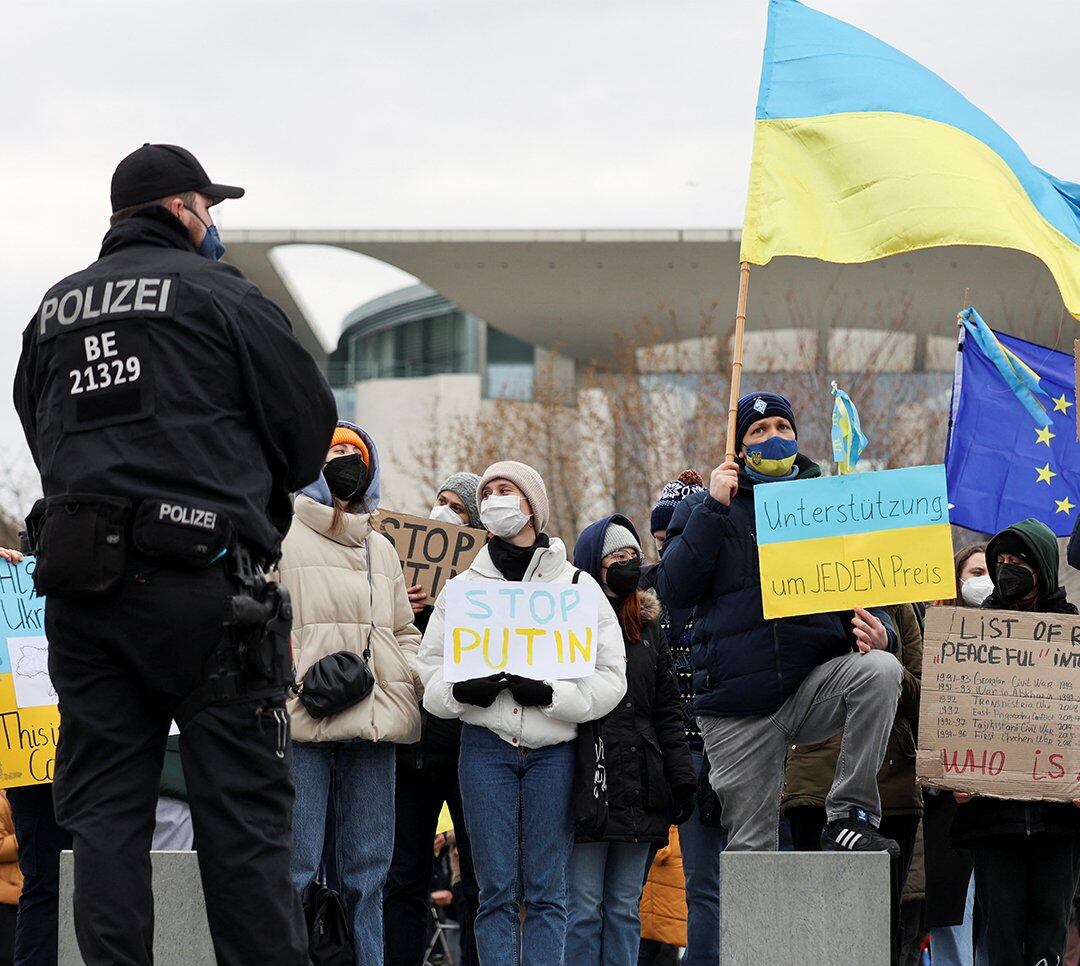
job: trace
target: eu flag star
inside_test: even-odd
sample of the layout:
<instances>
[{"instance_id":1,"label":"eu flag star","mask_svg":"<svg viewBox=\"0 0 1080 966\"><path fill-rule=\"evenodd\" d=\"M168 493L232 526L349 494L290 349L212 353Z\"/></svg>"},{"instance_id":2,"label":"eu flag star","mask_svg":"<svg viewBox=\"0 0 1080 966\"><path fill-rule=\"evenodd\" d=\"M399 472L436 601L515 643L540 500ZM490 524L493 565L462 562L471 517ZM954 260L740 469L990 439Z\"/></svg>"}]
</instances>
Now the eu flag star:
<instances>
[{"instance_id":1,"label":"eu flag star","mask_svg":"<svg viewBox=\"0 0 1080 966\"><path fill-rule=\"evenodd\" d=\"M1059 474L1052 471L1049 466L1048 462L1041 468L1036 468L1038 474L1036 482L1044 482L1049 485L1051 482L1051 478Z\"/></svg>"},{"instance_id":2,"label":"eu flag star","mask_svg":"<svg viewBox=\"0 0 1080 966\"><path fill-rule=\"evenodd\" d=\"M1066 498L1062 500L1055 500L1056 506L1057 506L1056 513L1064 513L1067 515L1071 515L1071 509L1075 508L1076 505L1071 503L1067 495Z\"/></svg>"},{"instance_id":3,"label":"eu flag star","mask_svg":"<svg viewBox=\"0 0 1080 966\"><path fill-rule=\"evenodd\" d=\"M1050 440L1054 438L1057 435L1050 432L1049 426L1036 430L1037 436L1037 444L1044 443L1048 448L1050 445Z\"/></svg>"},{"instance_id":4,"label":"eu flag star","mask_svg":"<svg viewBox=\"0 0 1080 966\"><path fill-rule=\"evenodd\" d=\"M1067 400L1066 394L1063 392L1061 396L1054 398L1054 411L1068 414L1068 409L1074 404Z\"/></svg>"}]
</instances>

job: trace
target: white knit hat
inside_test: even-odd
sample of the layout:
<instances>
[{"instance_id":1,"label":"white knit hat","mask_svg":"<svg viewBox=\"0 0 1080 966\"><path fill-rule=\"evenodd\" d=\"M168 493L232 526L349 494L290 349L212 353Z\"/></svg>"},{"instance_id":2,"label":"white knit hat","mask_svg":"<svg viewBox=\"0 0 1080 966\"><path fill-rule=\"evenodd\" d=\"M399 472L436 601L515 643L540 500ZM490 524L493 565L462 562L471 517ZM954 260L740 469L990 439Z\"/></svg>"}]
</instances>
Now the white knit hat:
<instances>
[{"instance_id":1,"label":"white knit hat","mask_svg":"<svg viewBox=\"0 0 1080 966\"><path fill-rule=\"evenodd\" d=\"M640 544L629 529L619 523L610 523L605 530L601 554L601 559L609 554L625 548L635 548L640 555L641 551Z\"/></svg>"},{"instance_id":2,"label":"white knit hat","mask_svg":"<svg viewBox=\"0 0 1080 966\"><path fill-rule=\"evenodd\" d=\"M549 503L544 482L539 473L527 464L515 461L500 461L489 466L481 478L477 488L477 501L482 504L482 495L484 487L492 480L504 479L514 484L522 491L532 510L534 528L538 534L545 531L549 521Z\"/></svg>"}]
</instances>

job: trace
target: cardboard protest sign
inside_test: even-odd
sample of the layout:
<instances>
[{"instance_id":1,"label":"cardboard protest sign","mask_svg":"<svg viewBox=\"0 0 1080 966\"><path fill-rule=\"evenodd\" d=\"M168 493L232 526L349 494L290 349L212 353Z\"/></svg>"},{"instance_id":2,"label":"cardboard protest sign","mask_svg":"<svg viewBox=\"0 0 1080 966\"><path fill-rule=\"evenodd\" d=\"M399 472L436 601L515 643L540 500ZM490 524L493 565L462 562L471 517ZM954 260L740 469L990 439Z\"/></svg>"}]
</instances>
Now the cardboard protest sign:
<instances>
[{"instance_id":1,"label":"cardboard protest sign","mask_svg":"<svg viewBox=\"0 0 1080 966\"><path fill-rule=\"evenodd\" d=\"M1080 616L983 610L970 608L938 607L928 609L925 624L920 729L916 765L920 784L1006 798L1071 800L1080 797Z\"/></svg>"},{"instance_id":2,"label":"cardboard protest sign","mask_svg":"<svg viewBox=\"0 0 1080 966\"><path fill-rule=\"evenodd\" d=\"M444 585L450 578L467 569L486 542L487 534L482 530L458 526L380 508L377 520L378 529L394 544L401 563L408 586L421 585L427 593L427 603L433 603Z\"/></svg>"},{"instance_id":3,"label":"cardboard protest sign","mask_svg":"<svg viewBox=\"0 0 1080 966\"><path fill-rule=\"evenodd\" d=\"M956 592L944 466L934 465L754 486L757 537L764 617L773 618L954 597Z\"/></svg>"},{"instance_id":4,"label":"cardboard protest sign","mask_svg":"<svg viewBox=\"0 0 1080 966\"><path fill-rule=\"evenodd\" d=\"M44 600L35 594L31 579L36 560L31 557L16 565L0 558L0 788L49 783L53 780L59 723L56 693L53 689L48 673L48 646L44 631Z\"/></svg>"},{"instance_id":5,"label":"cardboard protest sign","mask_svg":"<svg viewBox=\"0 0 1080 966\"><path fill-rule=\"evenodd\" d=\"M539 680L573 679L588 676L595 669L599 612L599 588L590 581L577 584L531 583L480 580L455 582L447 586L444 646L444 678L451 683L505 672Z\"/></svg>"}]
</instances>

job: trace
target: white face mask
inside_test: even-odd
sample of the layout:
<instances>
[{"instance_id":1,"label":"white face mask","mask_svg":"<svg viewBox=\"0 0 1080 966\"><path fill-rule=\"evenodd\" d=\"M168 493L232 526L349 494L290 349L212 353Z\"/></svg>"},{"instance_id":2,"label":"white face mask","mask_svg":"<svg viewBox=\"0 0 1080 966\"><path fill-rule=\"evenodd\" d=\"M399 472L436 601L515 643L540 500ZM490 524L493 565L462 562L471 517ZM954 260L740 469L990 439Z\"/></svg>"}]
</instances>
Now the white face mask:
<instances>
[{"instance_id":1,"label":"white face mask","mask_svg":"<svg viewBox=\"0 0 1080 966\"><path fill-rule=\"evenodd\" d=\"M522 512L520 507L521 497L511 494L504 496L488 496L482 502L480 509L480 521L490 533L507 540L517 535L529 522L530 517Z\"/></svg>"},{"instance_id":2,"label":"white face mask","mask_svg":"<svg viewBox=\"0 0 1080 966\"><path fill-rule=\"evenodd\" d=\"M961 586L961 598L968 604L976 607L981 606L983 602L994 590L994 584L988 573L965 580Z\"/></svg>"},{"instance_id":3,"label":"white face mask","mask_svg":"<svg viewBox=\"0 0 1080 966\"><path fill-rule=\"evenodd\" d=\"M449 505L436 503L433 507L429 515L429 519L441 522L460 526L463 525L460 516Z\"/></svg>"}]
</instances>

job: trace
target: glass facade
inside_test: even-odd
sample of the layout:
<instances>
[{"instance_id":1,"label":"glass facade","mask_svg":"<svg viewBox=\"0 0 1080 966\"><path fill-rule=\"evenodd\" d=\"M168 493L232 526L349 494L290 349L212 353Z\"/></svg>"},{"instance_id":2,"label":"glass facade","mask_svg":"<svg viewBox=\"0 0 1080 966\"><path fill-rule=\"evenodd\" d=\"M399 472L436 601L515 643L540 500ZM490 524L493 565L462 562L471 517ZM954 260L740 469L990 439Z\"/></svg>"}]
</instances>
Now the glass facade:
<instances>
[{"instance_id":1,"label":"glass facade","mask_svg":"<svg viewBox=\"0 0 1080 966\"><path fill-rule=\"evenodd\" d=\"M436 315L415 319L370 333L356 334L347 341L347 364L346 377L350 383L366 379L411 377L447 373L476 372L476 322L458 308Z\"/></svg>"},{"instance_id":2,"label":"glass facade","mask_svg":"<svg viewBox=\"0 0 1080 966\"><path fill-rule=\"evenodd\" d=\"M528 343L488 326L487 332L484 389L485 398L493 399L528 400L532 398L535 369L535 349Z\"/></svg>"},{"instance_id":3,"label":"glass facade","mask_svg":"<svg viewBox=\"0 0 1080 966\"><path fill-rule=\"evenodd\" d=\"M328 357L327 376L332 386L342 394L340 402L347 403L346 395L357 382L372 379L405 378L455 373L480 373L483 377L483 391L486 398L525 400L532 398L535 366L535 351L533 345L492 328L425 285L416 285L387 294L359 307L347 316L338 346Z\"/></svg>"}]
</instances>

